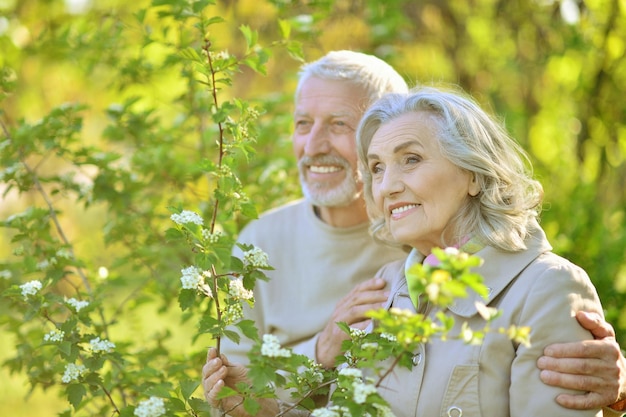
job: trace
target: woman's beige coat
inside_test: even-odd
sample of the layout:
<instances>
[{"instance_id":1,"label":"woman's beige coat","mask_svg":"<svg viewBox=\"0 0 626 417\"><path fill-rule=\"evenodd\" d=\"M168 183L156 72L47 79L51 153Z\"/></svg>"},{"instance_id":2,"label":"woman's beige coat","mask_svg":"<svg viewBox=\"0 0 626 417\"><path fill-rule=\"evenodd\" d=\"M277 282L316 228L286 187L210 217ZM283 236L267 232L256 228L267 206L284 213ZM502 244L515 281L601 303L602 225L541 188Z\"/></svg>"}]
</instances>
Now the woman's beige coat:
<instances>
[{"instance_id":1,"label":"woman's beige coat","mask_svg":"<svg viewBox=\"0 0 626 417\"><path fill-rule=\"evenodd\" d=\"M397 369L383 382L380 393L387 399L397 417L424 417L447 416L479 417L602 416L600 410L579 411L562 408L555 401L555 397L566 390L545 385L540 380L536 362L545 346L557 342L568 342L590 339L591 335L579 325L574 315L577 310L594 311L602 315L602 309L595 289L587 275L581 268L554 254L542 230L537 225L532 237L527 241L528 249L518 253L507 253L488 247L475 254L484 259L484 264L475 271L482 275L490 293L485 303L502 311L502 315L491 323L492 331L486 336L482 345L470 346L456 340L434 341L415 352L413 370ZM391 282L391 294L387 307L409 308L415 311L408 296L404 272L408 262L392 262L382 268L377 275ZM462 323L466 322L476 329L484 328L485 322L477 312L475 302L479 297L458 300L446 313L454 317L456 324L451 334L458 334ZM497 330L511 326L531 326L531 347L519 345Z\"/></svg>"}]
</instances>

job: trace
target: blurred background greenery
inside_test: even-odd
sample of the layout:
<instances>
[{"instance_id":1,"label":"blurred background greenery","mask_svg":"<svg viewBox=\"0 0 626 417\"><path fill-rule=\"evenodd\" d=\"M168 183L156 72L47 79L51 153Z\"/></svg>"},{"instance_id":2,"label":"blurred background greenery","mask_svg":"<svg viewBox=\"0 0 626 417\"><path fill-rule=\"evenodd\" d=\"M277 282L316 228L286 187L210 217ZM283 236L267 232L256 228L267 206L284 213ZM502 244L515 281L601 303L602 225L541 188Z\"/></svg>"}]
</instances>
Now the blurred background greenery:
<instances>
[{"instance_id":1,"label":"blurred background greenery","mask_svg":"<svg viewBox=\"0 0 626 417\"><path fill-rule=\"evenodd\" d=\"M586 269L599 291L608 319L616 328L621 345L626 348L626 57L626 0L471 0L465 1L359 0L224 0L208 7L225 22L211 27L209 36L216 50L242 55L241 24L259 32L259 43L267 45L280 37L280 20L291 22L291 38L302 42L307 62L333 49L353 49L378 55L397 68L410 84L457 83L504 120L509 130L531 155L537 177L544 184L545 200L542 223L556 251ZM64 102L86 103L81 141L127 154L154 172L149 182L117 191L118 201L95 201L83 207L56 197L64 212L63 224L80 256L90 259L92 269L107 268L113 276L131 272L148 281L147 264L173 271L169 281L175 281L181 259L162 257L159 224L140 222L150 212L165 213L166 195L184 194L199 205L210 196L205 184L176 176L176 164L198 150L188 145L191 132L171 126L170 139L179 143L179 152L164 154L149 135L116 142L107 127L111 110L129 105L131 97L141 97L139 104L151 116L123 122L131 138L133 125L176 117L176 101L196 92L180 75L181 68L165 58L181 43L175 17L161 18L156 14L141 15L143 10L182 2L162 0L0 0L0 67L4 80L13 84L12 93L3 92L0 117L7 126L36 121ZM300 63L278 47L268 62L266 77L248 70L237 74L227 94L250 101L266 110L259 122L257 154L240 176L259 212L300 196L296 168L291 155L291 100ZM27 380L0 367L0 414L13 416L54 415L67 406L50 392L36 389L27 401ZM140 334L155 331L167 320L178 324L178 311L159 312L159 322L153 321L151 299L145 308L137 310L137 327L119 330ZM0 219L40 203L36 196L8 191L1 183ZM136 214L137 222L117 223L106 216L115 204ZM14 354L14 340L0 328L0 361ZM0 234L0 263L12 261L11 233ZM63 160L52 158L45 162L47 172L64 172ZM179 335L168 335L167 340L184 351L187 342ZM146 41L158 32L162 43ZM176 282L164 286L174 292ZM145 233L154 227L154 237Z\"/></svg>"}]
</instances>

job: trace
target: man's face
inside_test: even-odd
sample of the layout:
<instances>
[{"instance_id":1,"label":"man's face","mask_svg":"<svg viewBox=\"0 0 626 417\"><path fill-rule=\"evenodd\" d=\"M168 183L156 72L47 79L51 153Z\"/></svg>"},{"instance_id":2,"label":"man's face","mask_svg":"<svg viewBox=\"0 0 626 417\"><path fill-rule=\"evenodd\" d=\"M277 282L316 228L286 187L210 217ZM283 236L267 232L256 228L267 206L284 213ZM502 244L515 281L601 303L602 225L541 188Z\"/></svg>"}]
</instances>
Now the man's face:
<instances>
[{"instance_id":1,"label":"man's face","mask_svg":"<svg viewBox=\"0 0 626 417\"><path fill-rule=\"evenodd\" d=\"M358 177L355 133L368 99L363 89L345 81L323 80L312 76L303 83L295 104L293 145L299 168L300 179L304 195L316 206L346 206L360 196L361 184Z\"/></svg>"}]
</instances>

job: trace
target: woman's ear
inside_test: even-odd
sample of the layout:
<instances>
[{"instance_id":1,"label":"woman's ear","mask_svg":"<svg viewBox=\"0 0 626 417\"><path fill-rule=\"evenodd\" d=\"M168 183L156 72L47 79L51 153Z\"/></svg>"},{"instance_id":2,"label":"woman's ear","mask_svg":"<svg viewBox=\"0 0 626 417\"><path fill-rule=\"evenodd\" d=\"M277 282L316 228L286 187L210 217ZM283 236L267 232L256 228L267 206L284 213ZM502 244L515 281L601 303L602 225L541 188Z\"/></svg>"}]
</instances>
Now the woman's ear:
<instances>
[{"instance_id":1,"label":"woman's ear","mask_svg":"<svg viewBox=\"0 0 626 417\"><path fill-rule=\"evenodd\" d=\"M475 174L471 174L471 179L468 192L470 196L474 197L476 196L481 192L480 187Z\"/></svg>"}]
</instances>

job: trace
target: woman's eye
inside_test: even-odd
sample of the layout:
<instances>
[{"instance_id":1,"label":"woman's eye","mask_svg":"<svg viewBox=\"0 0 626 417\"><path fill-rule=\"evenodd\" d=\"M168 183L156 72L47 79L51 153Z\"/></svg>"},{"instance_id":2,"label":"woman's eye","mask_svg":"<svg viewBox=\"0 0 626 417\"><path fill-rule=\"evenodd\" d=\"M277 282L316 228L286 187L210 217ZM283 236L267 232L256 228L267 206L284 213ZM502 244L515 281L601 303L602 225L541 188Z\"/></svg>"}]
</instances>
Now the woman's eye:
<instances>
[{"instance_id":1,"label":"woman's eye","mask_svg":"<svg viewBox=\"0 0 626 417\"><path fill-rule=\"evenodd\" d=\"M371 165L370 166L370 171L373 175L374 174L381 172L381 167L379 163L375 163Z\"/></svg>"},{"instance_id":2,"label":"woman's eye","mask_svg":"<svg viewBox=\"0 0 626 417\"><path fill-rule=\"evenodd\" d=\"M414 164L419 162L423 159L422 158L416 155L408 155L405 159L406 163L410 164Z\"/></svg>"}]
</instances>

